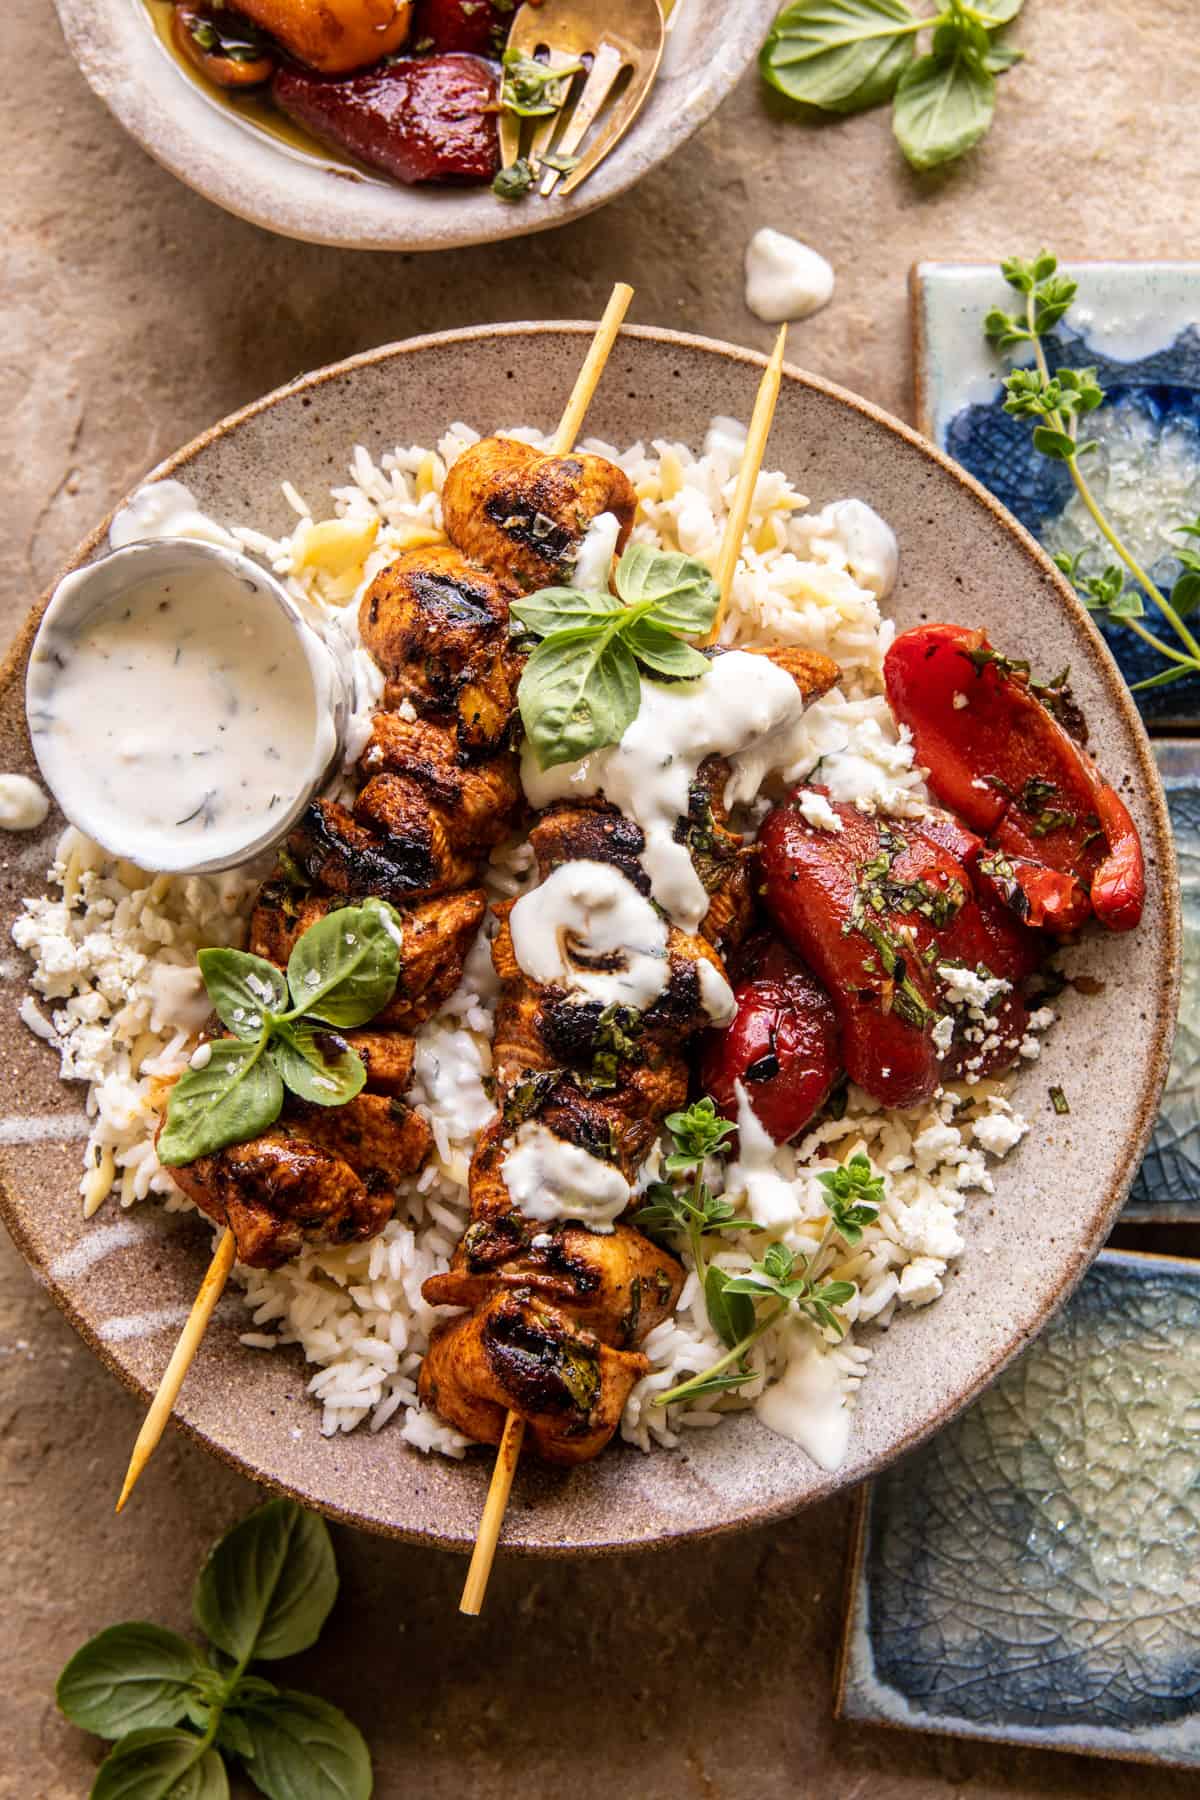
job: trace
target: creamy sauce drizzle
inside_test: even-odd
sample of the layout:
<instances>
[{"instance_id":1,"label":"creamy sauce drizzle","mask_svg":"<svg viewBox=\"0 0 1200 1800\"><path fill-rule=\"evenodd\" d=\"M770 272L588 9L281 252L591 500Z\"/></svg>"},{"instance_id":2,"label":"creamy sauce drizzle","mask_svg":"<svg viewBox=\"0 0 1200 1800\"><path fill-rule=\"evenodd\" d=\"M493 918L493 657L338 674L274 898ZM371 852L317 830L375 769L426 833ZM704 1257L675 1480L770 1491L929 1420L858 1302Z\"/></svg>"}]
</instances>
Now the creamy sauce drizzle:
<instances>
[{"instance_id":1,"label":"creamy sauce drizzle","mask_svg":"<svg viewBox=\"0 0 1200 1800\"><path fill-rule=\"evenodd\" d=\"M605 512L593 519L581 543L575 562L572 584L575 588L587 592L609 590L612 571L612 564L620 531L620 522L612 512Z\"/></svg>"},{"instance_id":2,"label":"creamy sauce drizzle","mask_svg":"<svg viewBox=\"0 0 1200 1800\"><path fill-rule=\"evenodd\" d=\"M253 592L236 570L216 561L197 566L180 561L99 602L75 629L43 630L31 659L29 723L39 764L68 814L106 846L152 869L235 861L278 821L282 829L297 801L330 760L336 739L331 718L319 717L313 672L295 628L265 588Z\"/></svg>"},{"instance_id":3,"label":"creamy sauce drizzle","mask_svg":"<svg viewBox=\"0 0 1200 1800\"><path fill-rule=\"evenodd\" d=\"M528 1216L543 1222L574 1220L599 1233L610 1233L617 1218L627 1207L633 1190L617 1168L562 1140L540 1124L530 1121L522 1125L502 1167L502 1176L515 1207Z\"/></svg>"},{"instance_id":4,"label":"creamy sauce drizzle","mask_svg":"<svg viewBox=\"0 0 1200 1800\"><path fill-rule=\"evenodd\" d=\"M824 539L842 550L848 569L855 580L878 598L886 598L895 586L899 565L898 541L890 525L864 501L850 497L829 504L803 523L804 532L810 539Z\"/></svg>"},{"instance_id":5,"label":"creamy sauce drizzle","mask_svg":"<svg viewBox=\"0 0 1200 1800\"><path fill-rule=\"evenodd\" d=\"M735 651L716 657L708 673L696 681L667 685L643 681L639 713L617 745L594 752L581 760L543 772L528 745L523 755L522 780L531 804L540 809L559 799L600 794L639 824L647 840L642 860L656 900L683 929L693 931L707 912L708 898L685 845L675 841L675 827L688 810L689 789L702 762L712 754L727 757L734 765L724 798L729 807L752 801L768 774L792 766L800 752L797 737L804 701L792 678L764 657Z\"/></svg>"},{"instance_id":6,"label":"creamy sauce drizzle","mask_svg":"<svg viewBox=\"0 0 1200 1800\"><path fill-rule=\"evenodd\" d=\"M175 479L149 483L138 489L114 515L109 528L109 543L114 550L134 543L172 537L184 537L235 550L239 547L231 533L202 511L190 490Z\"/></svg>"},{"instance_id":7,"label":"creamy sauce drizzle","mask_svg":"<svg viewBox=\"0 0 1200 1800\"><path fill-rule=\"evenodd\" d=\"M772 1230L794 1223L800 1215L801 1207L797 1186L780 1173L776 1164L776 1144L757 1118L743 1082L737 1081L734 1088L737 1099L738 1157L726 1170L725 1189L727 1194L744 1193L747 1210L757 1226Z\"/></svg>"},{"instance_id":8,"label":"creamy sauce drizzle","mask_svg":"<svg viewBox=\"0 0 1200 1800\"><path fill-rule=\"evenodd\" d=\"M617 1004L644 1011L661 995L670 977L667 958L668 928L663 917L620 871L607 864L583 859L564 863L514 905L510 918L514 952L521 970L536 984L565 986L607 1006Z\"/></svg>"},{"instance_id":9,"label":"creamy sauce drizzle","mask_svg":"<svg viewBox=\"0 0 1200 1800\"><path fill-rule=\"evenodd\" d=\"M696 963L702 1006L714 1026L722 1026L731 1022L737 1010L734 994L728 982L714 964L703 958Z\"/></svg>"},{"instance_id":10,"label":"creamy sauce drizzle","mask_svg":"<svg viewBox=\"0 0 1200 1800\"><path fill-rule=\"evenodd\" d=\"M832 1353L821 1345L811 1327L798 1320L789 1325L788 1360L782 1377L766 1388L754 1405L758 1417L768 1428L798 1444L822 1468L831 1472L842 1465L849 1447L851 1415L845 1404L843 1379Z\"/></svg>"}]
</instances>

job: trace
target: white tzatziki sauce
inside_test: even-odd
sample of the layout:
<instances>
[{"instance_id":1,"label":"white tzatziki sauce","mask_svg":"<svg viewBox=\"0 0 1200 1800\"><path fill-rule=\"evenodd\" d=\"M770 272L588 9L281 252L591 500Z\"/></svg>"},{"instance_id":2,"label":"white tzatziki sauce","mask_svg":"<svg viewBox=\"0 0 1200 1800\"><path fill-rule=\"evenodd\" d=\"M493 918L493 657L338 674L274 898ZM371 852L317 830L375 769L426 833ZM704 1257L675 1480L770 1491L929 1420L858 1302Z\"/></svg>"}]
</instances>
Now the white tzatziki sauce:
<instances>
[{"instance_id":1,"label":"white tzatziki sauce","mask_svg":"<svg viewBox=\"0 0 1200 1800\"><path fill-rule=\"evenodd\" d=\"M798 1444L821 1468L832 1472L843 1464L849 1447L851 1415L845 1404L844 1384L832 1352L821 1344L807 1324L797 1319L788 1326L788 1358L783 1374L763 1392L755 1403L756 1414L768 1428Z\"/></svg>"},{"instance_id":2,"label":"white tzatziki sauce","mask_svg":"<svg viewBox=\"0 0 1200 1800\"><path fill-rule=\"evenodd\" d=\"M766 323L780 323L802 319L819 310L831 300L834 289L834 272L828 261L815 250L795 238L770 228L762 228L750 240L745 257L745 295L747 307Z\"/></svg>"},{"instance_id":3,"label":"white tzatziki sauce","mask_svg":"<svg viewBox=\"0 0 1200 1800\"><path fill-rule=\"evenodd\" d=\"M734 1083L737 1102L738 1156L726 1169L725 1193L744 1193L748 1212L757 1226L772 1230L794 1223L802 1211L797 1185L780 1173L776 1161L776 1144L757 1117L743 1082Z\"/></svg>"},{"instance_id":4,"label":"white tzatziki sauce","mask_svg":"<svg viewBox=\"0 0 1200 1800\"><path fill-rule=\"evenodd\" d=\"M617 868L591 859L566 862L514 904L509 921L515 957L524 974L539 985L563 985L607 1006L616 1004L644 1011L660 996L669 981L668 926L660 913Z\"/></svg>"},{"instance_id":5,"label":"white tzatziki sauce","mask_svg":"<svg viewBox=\"0 0 1200 1800\"><path fill-rule=\"evenodd\" d=\"M0 773L0 829L15 831L33 830L43 823L49 812L50 801L43 789L29 777L14 773Z\"/></svg>"},{"instance_id":6,"label":"white tzatziki sauce","mask_svg":"<svg viewBox=\"0 0 1200 1800\"><path fill-rule=\"evenodd\" d=\"M666 684L643 681L639 711L618 744L595 751L578 761L542 771L528 743L523 754L522 779L530 803L539 810L558 800L600 794L639 825L647 841L642 858L655 899L682 929L694 932L708 908L708 896L694 868L687 845L674 839L678 821L688 813L689 791L701 764L712 754L728 758L733 765L724 800L729 807L753 801L768 774L789 769L800 755L797 736L804 708L803 696L790 676L764 656L734 650L717 656L706 674L695 681Z\"/></svg>"},{"instance_id":7,"label":"white tzatziki sauce","mask_svg":"<svg viewBox=\"0 0 1200 1800\"><path fill-rule=\"evenodd\" d=\"M573 571L572 584L576 589L586 592L605 592L609 591L613 560L620 532L620 522L614 513L606 512L595 517L589 526L578 551Z\"/></svg>"},{"instance_id":8,"label":"white tzatziki sauce","mask_svg":"<svg viewBox=\"0 0 1200 1800\"><path fill-rule=\"evenodd\" d=\"M700 958L696 965L702 1006L713 1026L722 1026L731 1022L737 1011L736 1001L732 988L719 969L705 958Z\"/></svg>"},{"instance_id":9,"label":"white tzatziki sauce","mask_svg":"<svg viewBox=\"0 0 1200 1800\"><path fill-rule=\"evenodd\" d=\"M102 843L149 869L191 867L234 861L278 822L282 828L299 795L328 765L337 739L331 718L319 715L315 677L295 625L264 587L257 590L234 567L214 558L141 572L73 624L55 628L49 615L33 651L28 689L30 730L40 767L68 815ZM66 578L59 591L88 577L88 570Z\"/></svg>"},{"instance_id":10,"label":"white tzatziki sauce","mask_svg":"<svg viewBox=\"0 0 1200 1800\"><path fill-rule=\"evenodd\" d=\"M236 550L239 546L233 535L202 511L190 490L177 480L151 482L138 489L114 515L109 528L109 543L114 550L134 543L171 537L185 537Z\"/></svg>"},{"instance_id":11,"label":"white tzatziki sauce","mask_svg":"<svg viewBox=\"0 0 1200 1800\"><path fill-rule=\"evenodd\" d=\"M515 1207L530 1217L543 1222L576 1221L599 1233L611 1233L615 1222L628 1205L632 1190L619 1169L564 1141L542 1125L528 1120L518 1131L514 1145L502 1163L502 1177Z\"/></svg>"}]
</instances>

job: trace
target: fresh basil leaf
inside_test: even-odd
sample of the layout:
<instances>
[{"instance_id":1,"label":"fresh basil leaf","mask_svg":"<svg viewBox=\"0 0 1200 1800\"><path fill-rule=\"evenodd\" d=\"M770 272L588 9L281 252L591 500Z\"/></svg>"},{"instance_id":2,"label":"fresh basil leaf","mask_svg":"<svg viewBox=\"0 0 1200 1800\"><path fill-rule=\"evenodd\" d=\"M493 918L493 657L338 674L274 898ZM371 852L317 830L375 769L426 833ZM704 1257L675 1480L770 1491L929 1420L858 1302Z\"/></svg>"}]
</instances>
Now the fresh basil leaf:
<instances>
[{"instance_id":1,"label":"fresh basil leaf","mask_svg":"<svg viewBox=\"0 0 1200 1800\"><path fill-rule=\"evenodd\" d=\"M766 80L792 100L842 114L872 107L888 99L914 56L917 20L903 0L797 0L780 11L760 56L760 70Z\"/></svg>"},{"instance_id":2,"label":"fresh basil leaf","mask_svg":"<svg viewBox=\"0 0 1200 1800\"><path fill-rule=\"evenodd\" d=\"M985 58L991 45L986 31L980 23L961 13L951 13L938 22L932 36L932 50L936 56L949 56L959 53Z\"/></svg>"},{"instance_id":3,"label":"fresh basil leaf","mask_svg":"<svg viewBox=\"0 0 1200 1800\"><path fill-rule=\"evenodd\" d=\"M711 1324L726 1347L732 1349L752 1331L755 1321L755 1312L753 1300L738 1290L729 1291L730 1277L726 1270L714 1265L708 1268L705 1283L705 1297L707 1314Z\"/></svg>"},{"instance_id":4,"label":"fresh basil leaf","mask_svg":"<svg viewBox=\"0 0 1200 1800\"><path fill-rule=\"evenodd\" d=\"M252 1759L255 1753L253 1737L244 1720L237 1711L230 1709L239 1703L236 1699L224 1710L217 1731L215 1741L219 1747L244 1761Z\"/></svg>"},{"instance_id":5,"label":"fresh basil leaf","mask_svg":"<svg viewBox=\"0 0 1200 1800\"><path fill-rule=\"evenodd\" d=\"M618 563L615 577L618 594L630 607L654 602L653 622L675 633L697 635L707 631L716 615L719 602L719 589L706 564L679 553L661 552L639 542L629 546Z\"/></svg>"},{"instance_id":6,"label":"fresh basil leaf","mask_svg":"<svg viewBox=\"0 0 1200 1800\"><path fill-rule=\"evenodd\" d=\"M1023 0L984 0L976 9L984 26L990 29L1009 23L1017 17L1023 7ZM1048 272L1053 272L1053 265ZM1043 277L1039 273L1038 280Z\"/></svg>"},{"instance_id":7,"label":"fresh basil leaf","mask_svg":"<svg viewBox=\"0 0 1200 1800\"><path fill-rule=\"evenodd\" d=\"M366 1082L366 1069L360 1056L327 1028L304 1020L279 1024L268 1053L285 1085L301 1098L322 1106L342 1106L360 1092Z\"/></svg>"},{"instance_id":8,"label":"fresh basil leaf","mask_svg":"<svg viewBox=\"0 0 1200 1800\"><path fill-rule=\"evenodd\" d=\"M157 1156L166 1167L182 1166L225 1147L253 1139L277 1120L283 1101L283 1083L268 1057L255 1046L233 1038L213 1041L209 1061L202 1069L187 1069L170 1091L165 1126L157 1142Z\"/></svg>"},{"instance_id":9,"label":"fresh basil leaf","mask_svg":"<svg viewBox=\"0 0 1200 1800\"><path fill-rule=\"evenodd\" d=\"M1023 51L992 43L989 46L984 58L985 67L994 75L1004 73L1024 59L1025 54Z\"/></svg>"},{"instance_id":10,"label":"fresh basil leaf","mask_svg":"<svg viewBox=\"0 0 1200 1800\"><path fill-rule=\"evenodd\" d=\"M623 641L641 664L659 674L676 679L693 680L707 674L712 664L698 650L647 617L638 620L622 633Z\"/></svg>"},{"instance_id":11,"label":"fresh basil leaf","mask_svg":"<svg viewBox=\"0 0 1200 1800\"><path fill-rule=\"evenodd\" d=\"M1177 579L1170 593L1170 602L1177 614L1182 617L1190 615L1200 604L1200 572L1187 571Z\"/></svg>"},{"instance_id":12,"label":"fresh basil leaf","mask_svg":"<svg viewBox=\"0 0 1200 1800\"><path fill-rule=\"evenodd\" d=\"M896 88L892 129L908 162L917 170L926 170L956 158L970 148L987 132L995 107L995 78L976 57L961 53L922 56L905 70Z\"/></svg>"},{"instance_id":13,"label":"fresh basil leaf","mask_svg":"<svg viewBox=\"0 0 1200 1800\"><path fill-rule=\"evenodd\" d=\"M184 1730L138 1730L122 1738L100 1767L89 1800L228 1800L229 1788L224 1762L213 1748L199 1755L200 1739Z\"/></svg>"},{"instance_id":14,"label":"fresh basil leaf","mask_svg":"<svg viewBox=\"0 0 1200 1800\"><path fill-rule=\"evenodd\" d=\"M727 1294L744 1295L759 1299L771 1294L781 1298L791 1298L784 1290L786 1284L767 1274L759 1267L747 1272L730 1277L725 1290Z\"/></svg>"},{"instance_id":15,"label":"fresh basil leaf","mask_svg":"<svg viewBox=\"0 0 1200 1800\"><path fill-rule=\"evenodd\" d=\"M359 906L339 908L312 925L297 939L288 961L287 978L294 1006L299 1011L333 1025L349 1029L366 1023L387 1005L393 995L399 975L400 920L392 907L372 898Z\"/></svg>"},{"instance_id":16,"label":"fresh basil leaf","mask_svg":"<svg viewBox=\"0 0 1200 1800\"><path fill-rule=\"evenodd\" d=\"M111 1627L91 1639L70 1659L58 1679L56 1697L59 1708L74 1725L110 1740L134 1729L173 1726L185 1715L194 1679L205 1667L201 1651L182 1637L155 1624L138 1621Z\"/></svg>"},{"instance_id":17,"label":"fresh basil leaf","mask_svg":"<svg viewBox=\"0 0 1200 1800\"><path fill-rule=\"evenodd\" d=\"M288 1500L274 1500L257 1509L225 1535L212 1550L195 1584L192 1609L197 1623L215 1645L238 1661L287 1657L313 1645L336 1599L338 1581L333 1551L325 1521Z\"/></svg>"},{"instance_id":18,"label":"fresh basil leaf","mask_svg":"<svg viewBox=\"0 0 1200 1800\"><path fill-rule=\"evenodd\" d=\"M223 1024L240 1039L256 1040L263 1031L266 1013L280 1013L288 1008L288 988L282 973L273 964L258 956L232 949L211 948L200 951L197 960L208 995Z\"/></svg>"},{"instance_id":19,"label":"fresh basil leaf","mask_svg":"<svg viewBox=\"0 0 1200 1800\"><path fill-rule=\"evenodd\" d=\"M253 1743L252 1777L257 1788L271 1800L369 1800L373 1785L371 1758L362 1734L340 1710L311 1695L284 1689L269 1705L259 1703L240 1714Z\"/></svg>"},{"instance_id":20,"label":"fresh basil leaf","mask_svg":"<svg viewBox=\"0 0 1200 1800\"><path fill-rule=\"evenodd\" d=\"M543 770L578 759L590 751L618 741L637 714L640 703L641 682L632 653L618 640L587 630L555 632L537 646L526 665L517 694L524 727Z\"/></svg>"},{"instance_id":21,"label":"fresh basil leaf","mask_svg":"<svg viewBox=\"0 0 1200 1800\"><path fill-rule=\"evenodd\" d=\"M621 603L613 594L599 591L588 592L565 587L542 589L526 597L511 602L510 611L527 630L542 638L558 630L579 628L593 623L599 626L614 613L621 611Z\"/></svg>"}]
</instances>

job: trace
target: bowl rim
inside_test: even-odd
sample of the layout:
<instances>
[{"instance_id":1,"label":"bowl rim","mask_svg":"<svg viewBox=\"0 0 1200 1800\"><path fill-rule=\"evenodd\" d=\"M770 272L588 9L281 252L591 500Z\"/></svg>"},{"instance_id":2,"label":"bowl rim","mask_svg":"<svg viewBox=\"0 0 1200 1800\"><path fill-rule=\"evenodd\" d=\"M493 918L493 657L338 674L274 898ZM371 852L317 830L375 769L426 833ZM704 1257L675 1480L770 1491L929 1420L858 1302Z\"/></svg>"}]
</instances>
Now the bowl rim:
<instances>
[{"instance_id":1,"label":"bowl rim","mask_svg":"<svg viewBox=\"0 0 1200 1800\"><path fill-rule=\"evenodd\" d=\"M246 222L295 240L337 248L415 253L461 248L538 234L583 217L624 193L677 150L713 115L751 67L777 10L779 0L742 0L716 54L704 59L688 87L664 113L651 147L640 140L647 110L590 179L569 196L521 206L495 198L493 222L473 219L468 204L485 190L475 186L408 186L369 172L305 156L230 115L174 65L160 46L144 0L53 0L67 49L91 90L142 149L184 185ZM350 207L341 211L325 189L330 182L366 197L361 222L349 224ZM160 66L166 82L123 75L123 59L129 51L149 70ZM701 6L705 0L679 0L679 4Z\"/></svg>"},{"instance_id":2,"label":"bowl rim","mask_svg":"<svg viewBox=\"0 0 1200 1800\"><path fill-rule=\"evenodd\" d=\"M1156 972L1159 1002L1153 1050L1145 1073L1137 1115L1088 1236L1076 1244L1030 1332L1018 1326L952 1402L930 1417L922 1415L859 1470L860 1484L924 1442L969 1405L1020 1353L1069 1298L1099 1253L1125 1198L1149 1141L1169 1067L1179 1000L1182 954L1182 913L1178 865L1166 797L1145 726L1104 640L1069 584L1033 536L973 476L905 422L826 378L785 362L783 380L835 400L901 439L981 502L1043 577L1049 577L1091 656L1096 671L1132 740L1156 840L1154 848L1165 904L1162 963ZM550 320L461 327L390 343L305 373L225 416L157 464L131 488L174 476L206 448L237 432L243 424L295 395L312 392L359 369L437 348L466 348L482 339L566 336L590 339L595 321ZM840 1491L836 1483L814 1494L771 1500L716 1523L678 1526L654 1538L620 1542L604 1538L540 1544L504 1540L506 1554L561 1557L625 1555L715 1537L780 1521ZM272 1493L292 1498L336 1521L389 1539L462 1552L473 1547L469 1538L399 1525L321 1501L256 1466L221 1443L207 1430L173 1411L170 1422L232 1470ZM119 1361L64 1288L40 1262L21 1224L19 1208L0 1170L0 1216L24 1259L93 1353L145 1405L155 1391ZM104 542L112 517L129 498L127 493L81 542L32 608L0 668L0 697L18 677L43 613L59 581L93 555ZM620 335L644 342L712 354L761 372L769 359L761 352L716 339L661 327L625 325Z\"/></svg>"}]
</instances>

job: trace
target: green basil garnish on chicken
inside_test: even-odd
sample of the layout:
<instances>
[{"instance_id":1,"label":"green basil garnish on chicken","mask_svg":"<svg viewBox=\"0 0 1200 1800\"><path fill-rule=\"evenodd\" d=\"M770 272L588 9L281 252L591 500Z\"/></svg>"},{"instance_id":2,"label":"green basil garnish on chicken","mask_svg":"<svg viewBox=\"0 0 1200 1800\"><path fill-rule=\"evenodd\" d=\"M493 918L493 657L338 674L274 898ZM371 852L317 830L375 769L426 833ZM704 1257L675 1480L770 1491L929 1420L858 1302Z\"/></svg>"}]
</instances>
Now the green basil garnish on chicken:
<instances>
[{"instance_id":1,"label":"green basil garnish on chicken","mask_svg":"<svg viewBox=\"0 0 1200 1800\"><path fill-rule=\"evenodd\" d=\"M197 959L209 999L232 1037L213 1041L199 1067L189 1067L172 1089L157 1152L164 1166L181 1166L226 1147L251 1140L269 1128L280 1115L286 1088L305 1101L324 1106L344 1105L362 1089L367 1075L361 1058L336 1032L365 1024L390 1002L399 976L400 921L391 906L372 897L360 905L334 910L301 934L291 952L286 977L274 965L250 953L228 949L203 950Z\"/></svg>"},{"instance_id":2,"label":"green basil garnish on chicken","mask_svg":"<svg viewBox=\"0 0 1200 1800\"><path fill-rule=\"evenodd\" d=\"M539 639L522 675L517 697L526 734L543 769L574 761L596 749L618 742L639 711L642 672L672 679L695 679L705 673L708 661L685 639L706 633L716 614L720 593L706 566L698 560L636 544L627 548L616 569L616 594L560 587L545 589L512 603L512 613L524 631Z\"/></svg>"}]
</instances>

